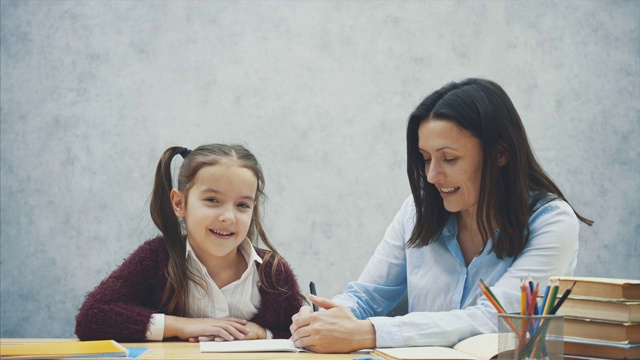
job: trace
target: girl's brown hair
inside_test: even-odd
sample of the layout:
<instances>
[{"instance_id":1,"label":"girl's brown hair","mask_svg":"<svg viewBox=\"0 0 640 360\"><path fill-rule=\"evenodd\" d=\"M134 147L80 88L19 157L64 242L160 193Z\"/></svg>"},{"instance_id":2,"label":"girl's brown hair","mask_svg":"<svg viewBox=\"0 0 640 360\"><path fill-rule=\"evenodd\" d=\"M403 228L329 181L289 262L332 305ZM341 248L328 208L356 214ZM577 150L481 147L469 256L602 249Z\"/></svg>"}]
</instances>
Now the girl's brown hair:
<instances>
[{"instance_id":1,"label":"girl's brown hair","mask_svg":"<svg viewBox=\"0 0 640 360\"><path fill-rule=\"evenodd\" d=\"M185 159L180 168L177 180L177 188L185 197L185 207L188 192L191 188L198 171L204 167L216 165L224 161L232 160L240 166L250 170L257 178L256 200L247 237L257 247L260 239L268 249L258 270L260 281L267 290L276 291L268 286L269 283L275 284L278 290L282 290L277 284L275 276L275 270L280 264L281 257L269 240L264 229L260 209L265 197L264 190L265 183L262 169L254 155L242 145L210 144L201 146L191 151L181 147L171 147L164 151L157 165L154 184L150 204L151 219L162 233L169 256L169 261L166 273L168 280L162 299L162 307L168 313L183 316L188 316L188 282L192 281L203 286L200 278L188 269L186 261L186 237L183 233L182 227L173 209L170 197L170 193L173 187L172 182L171 164L174 157L180 153ZM274 262L271 281L265 281L264 266L270 261Z\"/></svg>"}]
</instances>

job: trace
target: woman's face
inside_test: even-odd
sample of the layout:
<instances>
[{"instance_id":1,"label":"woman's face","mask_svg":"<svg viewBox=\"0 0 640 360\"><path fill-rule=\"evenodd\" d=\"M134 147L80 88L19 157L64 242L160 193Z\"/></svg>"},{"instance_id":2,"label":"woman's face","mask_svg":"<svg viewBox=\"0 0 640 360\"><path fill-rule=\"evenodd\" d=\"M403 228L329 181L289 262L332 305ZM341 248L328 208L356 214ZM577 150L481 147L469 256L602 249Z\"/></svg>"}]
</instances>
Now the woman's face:
<instances>
[{"instance_id":1,"label":"woman's face","mask_svg":"<svg viewBox=\"0 0 640 360\"><path fill-rule=\"evenodd\" d=\"M438 190L443 200L445 209L453 213L459 212L463 214L467 213L475 216L479 197L483 160L483 154L480 140L469 132L452 121L433 118L427 120L420 125L418 131L419 142L418 147L425 161L425 172L428 182L434 185Z\"/></svg>"}]
</instances>

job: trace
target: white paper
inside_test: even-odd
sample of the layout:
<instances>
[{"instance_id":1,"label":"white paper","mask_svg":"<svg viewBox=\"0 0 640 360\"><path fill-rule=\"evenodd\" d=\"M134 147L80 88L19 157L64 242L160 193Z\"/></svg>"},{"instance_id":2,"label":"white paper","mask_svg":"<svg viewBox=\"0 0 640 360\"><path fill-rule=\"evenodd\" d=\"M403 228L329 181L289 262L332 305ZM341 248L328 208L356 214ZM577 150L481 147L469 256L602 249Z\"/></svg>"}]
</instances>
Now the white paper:
<instances>
[{"instance_id":1,"label":"white paper","mask_svg":"<svg viewBox=\"0 0 640 360\"><path fill-rule=\"evenodd\" d=\"M200 352L304 352L307 350L295 347L289 339L266 339L261 340L244 340L226 341L218 342L214 341L204 342L200 342Z\"/></svg>"}]
</instances>

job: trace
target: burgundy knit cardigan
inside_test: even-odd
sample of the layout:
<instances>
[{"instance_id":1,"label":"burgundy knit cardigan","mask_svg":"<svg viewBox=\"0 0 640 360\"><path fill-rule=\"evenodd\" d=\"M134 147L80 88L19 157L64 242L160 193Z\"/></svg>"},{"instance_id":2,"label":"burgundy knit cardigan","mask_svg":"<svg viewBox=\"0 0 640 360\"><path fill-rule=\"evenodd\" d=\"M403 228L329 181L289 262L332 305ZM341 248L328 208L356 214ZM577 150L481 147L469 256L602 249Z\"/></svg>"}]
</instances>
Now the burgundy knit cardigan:
<instances>
[{"instance_id":1,"label":"burgundy knit cardigan","mask_svg":"<svg viewBox=\"0 0 640 360\"><path fill-rule=\"evenodd\" d=\"M122 342L140 342L144 341L152 313L167 313L160 306L163 293L168 280L165 272L170 258L162 237L157 237L144 243L94 289L88 293L76 316L75 334L81 340L111 339ZM291 334L289 328L291 324L291 317L298 311L302 304L302 297L295 275L283 258L276 270L275 276L278 286L271 283L273 267L272 257L265 264L265 278L271 290L266 289L260 283L258 287L261 300L257 314L251 319L247 319L271 331L275 338L289 338ZM265 254L264 250L255 249L262 259ZM286 290L272 291L278 287Z\"/></svg>"}]
</instances>

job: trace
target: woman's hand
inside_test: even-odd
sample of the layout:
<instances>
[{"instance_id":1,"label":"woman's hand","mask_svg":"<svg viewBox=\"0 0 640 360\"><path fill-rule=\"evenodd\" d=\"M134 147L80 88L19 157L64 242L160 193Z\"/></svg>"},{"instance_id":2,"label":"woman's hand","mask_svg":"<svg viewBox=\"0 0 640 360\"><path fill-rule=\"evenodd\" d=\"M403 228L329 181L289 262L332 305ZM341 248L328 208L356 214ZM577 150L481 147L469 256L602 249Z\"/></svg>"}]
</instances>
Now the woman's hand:
<instances>
[{"instance_id":1,"label":"woman's hand","mask_svg":"<svg viewBox=\"0 0 640 360\"><path fill-rule=\"evenodd\" d=\"M246 326L248 321L236 318L222 318L218 319L212 318L189 318L166 315L165 320L164 338L177 337L191 341L230 341L235 339L242 340L250 333L251 328Z\"/></svg>"},{"instance_id":2,"label":"woman's hand","mask_svg":"<svg viewBox=\"0 0 640 360\"><path fill-rule=\"evenodd\" d=\"M346 353L367 348L374 348L376 343L375 329L369 320L359 320L354 317L349 310L339 304L324 298L310 295L310 301L326 311L313 312L309 306L303 306L298 313L291 318L293 322L290 328L294 345L317 353Z\"/></svg>"}]
</instances>

